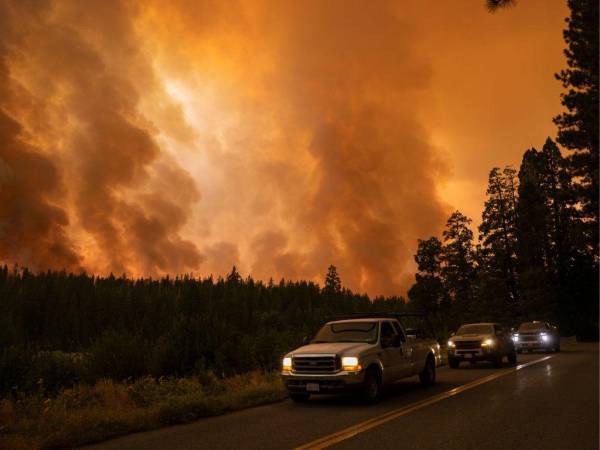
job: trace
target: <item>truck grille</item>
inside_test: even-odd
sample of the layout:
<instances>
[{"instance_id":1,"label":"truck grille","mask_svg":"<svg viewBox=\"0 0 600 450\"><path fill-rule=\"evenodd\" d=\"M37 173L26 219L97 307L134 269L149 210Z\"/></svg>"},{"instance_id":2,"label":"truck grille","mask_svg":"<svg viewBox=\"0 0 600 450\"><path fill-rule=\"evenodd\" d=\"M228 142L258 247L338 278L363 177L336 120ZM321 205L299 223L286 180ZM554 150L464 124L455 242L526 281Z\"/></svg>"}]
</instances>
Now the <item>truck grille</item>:
<instances>
[{"instance_id":1,"label":"truck grille","mask_svg":"<svg viewBox=\"0 0 600 450\"><path fill-rule=\"evenodd\" d=\"M522 341L532 342L530 341L538 341L538 337L537 334L531 335L524 335L520 334L518 338Z\"/></svg>"},{"instance_id":2,"label":"truck grille","mask_svg":"<svg viewBox=\"0 0 600 450\"><path fill-rule=\"evenodd\" d=\"M479 349L481 346L481 341L479 340L474 340L472 341L455 341L456 349L462 350L465 349Z\"/></svg>"},{"instance_id":3,"label":"truck grille","mask_svg":"<svg viewBox=\"0 0 600 450\"><path fill-rule=\"evenodd\" d=\"M292 370L296 373L318 374L333 373L337 372L340 367L340 363L339 358L334 355L328 355L324 356L294 356L292 359Z\"/></svg>"}]
</instances>

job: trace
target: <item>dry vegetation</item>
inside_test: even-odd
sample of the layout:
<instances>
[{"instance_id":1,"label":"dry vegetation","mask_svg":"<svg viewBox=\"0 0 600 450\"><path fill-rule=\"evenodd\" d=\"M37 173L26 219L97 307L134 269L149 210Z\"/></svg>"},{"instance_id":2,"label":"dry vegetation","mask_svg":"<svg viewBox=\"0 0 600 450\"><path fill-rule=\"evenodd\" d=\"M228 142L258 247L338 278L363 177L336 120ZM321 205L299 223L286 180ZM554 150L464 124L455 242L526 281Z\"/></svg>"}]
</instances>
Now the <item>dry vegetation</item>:
<instances>
[{"instance_id":1,"label":"dry vegetation","mask_svg":"<svg viewBox=\"0 0 600 450\"><path fill-rule=\"evenodd\" d=\"M0 448L14 449L63 448L85 444L136 431L146 430L172 424L188 422L203 417L222 414L227 412L283 399L287 395L277 374L254 372L221 380L210 373L202 377L176 378L163 379L143 378L131 383L121 383L108 380L100 380L93 386L82 384L61 391L51 398L41 394L27 396L11 400L5 399L0 401Z\"/></svg>"}]
</instances>

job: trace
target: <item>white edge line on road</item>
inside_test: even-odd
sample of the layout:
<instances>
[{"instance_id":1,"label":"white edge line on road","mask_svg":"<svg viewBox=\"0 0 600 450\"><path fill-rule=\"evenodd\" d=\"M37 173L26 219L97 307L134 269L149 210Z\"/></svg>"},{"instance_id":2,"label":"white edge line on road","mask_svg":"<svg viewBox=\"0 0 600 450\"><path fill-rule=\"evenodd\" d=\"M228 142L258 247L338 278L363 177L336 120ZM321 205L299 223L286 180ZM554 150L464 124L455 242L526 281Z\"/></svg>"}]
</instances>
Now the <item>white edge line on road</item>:
<instances>
[{"instance_id":1,"label":"white edge line on road","mask_svg":"<svg viewBox=\"0 0 600 450\"><path fill-rule=\"evenodd\" d=\"M494 380L507 374L512 373L538 363L548 360L552 356L547 356L525 363L517 365L516 367L497 372L425 399L388 412L384 414L352 426L335 433L331 434L297 447L295 450L319 450L348 439L356 435L427 406L453 396L480 385Z\"/></svg>"}]
</instances>

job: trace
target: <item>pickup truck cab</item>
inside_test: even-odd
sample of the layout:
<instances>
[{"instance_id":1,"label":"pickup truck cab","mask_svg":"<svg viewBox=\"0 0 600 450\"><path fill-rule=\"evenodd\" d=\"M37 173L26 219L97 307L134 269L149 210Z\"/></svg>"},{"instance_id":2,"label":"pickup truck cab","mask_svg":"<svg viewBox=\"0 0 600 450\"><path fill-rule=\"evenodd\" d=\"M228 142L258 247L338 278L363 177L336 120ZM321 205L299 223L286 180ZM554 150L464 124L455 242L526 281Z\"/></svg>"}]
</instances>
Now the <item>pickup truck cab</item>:
<instances>
[{"instance_id":1,"label":"pickup truck cab","mask_svg":"<svg viewBox=\"0 0 600 450\"><path fill-rule=\"evenodd\" d=\"M432 385L436 380L436 367L442 363L439 344L432 338L408 336L398 318L381 316L356 318L327 322L309 343L286 354L283 359L281 375L291 398L295 401L306 401L311 395L350 392L360 393L366 401L373 403L378 401L384 387L404 378L419 375L422 385Z\"/></svg>"},{"instance_id":2,"label":"pickup truck cab","mask_svg":"<svg viewBox=\"0 0 600 450\"><path fill-rule=\"evenodd\" d=\"M507 357L509 364L516 364L517 358L515 346L509 330L501 325L496 323L474 323L462 325L454 335L448 340L448 363L451 368L458 368L461 361L468 361L472 363L479 361L490 361L497 367L501 366L503 357Z\"/></svg>"}]
</instances>

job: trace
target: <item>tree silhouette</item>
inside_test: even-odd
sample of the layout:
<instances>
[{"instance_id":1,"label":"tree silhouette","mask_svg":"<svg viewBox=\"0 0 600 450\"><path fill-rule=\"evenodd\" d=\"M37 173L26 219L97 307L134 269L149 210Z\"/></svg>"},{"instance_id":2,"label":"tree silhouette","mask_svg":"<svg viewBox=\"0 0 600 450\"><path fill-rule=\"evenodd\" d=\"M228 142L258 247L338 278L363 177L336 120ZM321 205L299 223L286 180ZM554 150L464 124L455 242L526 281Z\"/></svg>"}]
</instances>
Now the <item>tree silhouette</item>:
<instances>
[{"instance_id":1,"label":"tree silhouette","mask_svg":"<svg viewBox=\"0 0 600 450\"><path fill-rule=\"evenodd\" d=\"M426 240L418 240L418 247L414 258L419 271L415 274L415 282L408 292L408 296L415 309L427 312L432 318L437 319L438 327L443 329L445 321L444 317L438 316L438 312L443 316L443 309L448 306L446 303L447 298L441 275L441 261L442 245L439 239L434 236Z\"/></svg>"},{"instance_id":2,"label":"tree silhouette","mask_svg":"<svg viewBox=\"0 0 600 450\"><path fill-rule=\"evenodd\" d=\"M479 227L480 239L482 252L481 257L487 271L505 281L507 300L514 302L518 302L518 296L516 264L516 170L506 166L502 171L498 168L492 169L489 176L487 196L482 217L482 222Z\"/></svg>"},{"instance_id":3,"label":"tree silhouette","mask_svg":"<svg viewBox=\"0 0 600 450\"><path fill-rule=\"evenodd\" d=\"M486 0L486 5L489 11L493 13L500 9L505 8L507 8L515 5L516 4L516 0Z\"/></svg>"},{"instance_id":4,"label":"tree silhouette","mask_svg":"<svg viewBox=\"0 0 600 450\"><path fill-rule=\"evenodd\" d=\"M473 233L469 227L472 221L457 210L449 218L446 224L446 228L443 232L444 244L442 250L441 259L443 263L442 274L445 286L450 297L455 303L455 307L463 314L467 313L472 307L473 297L473 285L475 278L475 272L473 250Z\"/></svg>"},{"instance_id":5,"label":"tree silhouette","mask_svg":"<svg viewBox=\"0 0 600 450\"><path fill-rule=\"evenodd\" d=\"M338 294L341 292L342 288L341 284L341 280L338 274L335 266L330 265L327 273L325 279L324 291L329 294Z\"/></svg>"},{"instance_id":6,"label":"tree silhouette","mask_svg":"<svg viewBox=\"0 0 600 450\"><path fill-rule=\"evenodd\" d=\"M598 231L599 159L599 70L598 66L599 44L598 22L599 18L599 5L597 0L567 0L572 15L566 20L569 27L562 33L568 48L564 50L568 68L555 75L567 90L561 97L562 103L568 110L553 118L558 127L558 142L571 151L568 159L572 176L578 185L577 200L582 206L582 219L588 239L589 250L598 265Z\"/></svg>"},{"instance_id":7,"label":"tree silhouette","mask_svg":"<svg viewBox=\"0 0 600 450\"><path fill-rule=\"evenodd\" d=\"M557 301L554 280L552 276L553 252L551 240L552 230L552 204L545 185L549 175L547 171L550 167L544 154L533 148L524 153L519 173L519 198L517 206L517 264L519 276L521 298L525 309L537 310L539 314L547 316L556 305Z\"/></svg>"}]
</instances>

